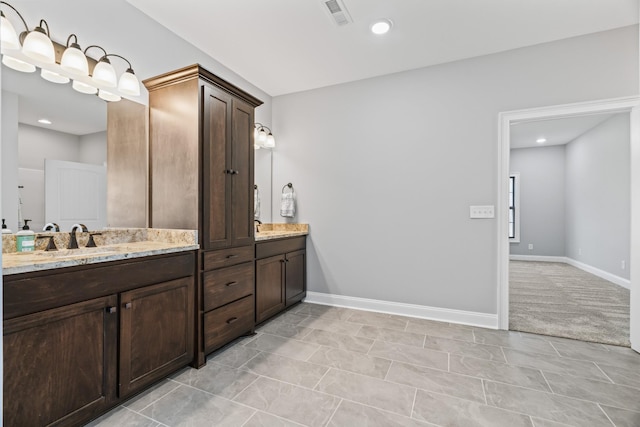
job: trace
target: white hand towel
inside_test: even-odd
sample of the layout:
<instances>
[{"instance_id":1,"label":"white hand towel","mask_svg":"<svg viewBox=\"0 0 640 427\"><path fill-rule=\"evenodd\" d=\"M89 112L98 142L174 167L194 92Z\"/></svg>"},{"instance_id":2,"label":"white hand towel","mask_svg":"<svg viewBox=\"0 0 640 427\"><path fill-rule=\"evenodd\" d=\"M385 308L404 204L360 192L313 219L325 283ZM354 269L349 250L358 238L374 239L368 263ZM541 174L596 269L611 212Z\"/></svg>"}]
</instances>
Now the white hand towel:
<instances>
[{"instance_id":1,"label":"white hand towel","mask_svg":"<svg viewBox=\"0 0 640 427\"><path fill-rule=\"evenodd\" d=\"M260 199L259 192L257 186L256 186L254 190L254 219L260 220Z\"/></svg>"},{"instance_id":2,"label":"white hand towel","mask_svg":"<svg viewBox=\"0 0 640 427\"><path fill-rule=\"evenodd\" d=\"M282 194L281 201L280 214L282 217L286 217L293 218L295 215L296 206L295 205L295 196L293 190L289 192L283 192Z\"/></svg>"}]
</instances>

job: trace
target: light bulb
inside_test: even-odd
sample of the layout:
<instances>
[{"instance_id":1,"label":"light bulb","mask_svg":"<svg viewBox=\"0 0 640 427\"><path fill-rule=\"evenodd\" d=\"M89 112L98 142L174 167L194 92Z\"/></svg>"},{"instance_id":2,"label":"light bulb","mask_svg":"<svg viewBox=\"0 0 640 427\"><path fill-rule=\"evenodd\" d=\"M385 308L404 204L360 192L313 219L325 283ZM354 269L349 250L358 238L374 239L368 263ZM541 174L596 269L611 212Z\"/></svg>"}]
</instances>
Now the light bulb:
<instances>
[{"instance_id":1,"label":"light bulb","mask_svg":"<svg viewBox=\"0 0 640 427\"><path fill-rule=\"evenodd\" d=\"M1 13L0 22L0 37L1 45L2 49L19 49L20 45L17 33L16 33L15 29L9 20L5 17L4 13Z\"/></svg>"},{"instance_id":2,"label":"light bulb","mask_svg":"<svg viewBox=\"0 0 640 427\"><path fill-rule=\"evenodd\" d=\"M97 88L79 81L78 80L74 80L72 85L73 89L81 93L90 94L96 94L98 90Z\"/></svg>"},{"instance_id":3,"label":"light bulb","mask_svg":"<svg viewBox=\"0 0 640 427\"><path fill-rule=\"evenodd\" d=\"M117 82L116 73L114 67L110 64L109 59L103 58L96 65L93 71L92 80L98 85L110 87L117 87Z\"/></svg>"},{"instance_id":4,"label":"light bulb","mask_svg":"<svg viewBox=\"0 0 640 427\"><path fill-rule=\"evenodd\" d=\"M60 64L61 68L76 76L88 76L88 62L86 57L75 42L65 49L65 50L62 56Z\"/></svg>"},{"instance_id":5,"label":"light bulb","mask_svg":"<svg viewBox=\"0 0 640 427\"><path fill-rule=\"evenodd\" d=\"M69 82L71 80L67 77L59 74L46 69L42 69L41 72L41 77L46 80L55 83L61 84L65 84Z\"/></svg>"},{"instance_id":6,"label":"light bulb","mask_svg":"<svg viewBox=\"0 0 640 427\"><path fill-rule=\"evenodd\" d=\"M119 80L118 86L118 90L122 93L127 95L136 96L140 96L140 84L132 69L128 68L121 76Z\"/></svg>"},{"instance_id":7,"label":"light bulb","mask_svg":"<svg viewBox=\"0 0 640 427\"><path fill-rule=\"evenodd\" d=\"M120 96L104 90L100 89L98 92L98 96L105 101L116 102L121 100Z\"/></svg>"},{"instance_id":8,"label":"light bulb","mask_svg":"<svg viewBox=\"0 0 640 427\"><path fill-rule=\"evenodd\" d=\"M2 59L2 63L6 66L17 71L30 73L35 72L36 68L34 65L4 54Z\"/></svg>"},{"instance_id":9,"label":"light bulb","mask_svg":"<svg viewBox=\"0 0 640 427\"><path fill-rule=\"evenodd\" d=\"M33 31L29 32L24 41L22 51L25 55L40 62L52 64L55 63L55 50L52 41L41 27L36 27Z\"/></svg>"}]
</instances>

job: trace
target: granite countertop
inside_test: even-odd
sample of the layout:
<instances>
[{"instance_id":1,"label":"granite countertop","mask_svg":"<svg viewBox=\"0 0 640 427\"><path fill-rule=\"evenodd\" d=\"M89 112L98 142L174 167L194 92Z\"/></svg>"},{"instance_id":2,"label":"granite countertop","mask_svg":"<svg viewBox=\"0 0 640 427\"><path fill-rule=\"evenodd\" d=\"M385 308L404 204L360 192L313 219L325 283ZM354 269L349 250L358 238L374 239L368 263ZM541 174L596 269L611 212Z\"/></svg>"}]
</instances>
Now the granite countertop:
<instances>
[{"instance_id":1,"label":"granite countertop","mask_svg":"<svg viewBox=\"0 0 640 427\"><path fill-rule=\"evenodd\" d=\"M64 249L68 240L69 233L42 233L38 235L53 235L59 251L46 251L42 250L46 244L47 238L37 242L36 251L16 253L12 248L11 243L15 246L15 237L3 235L2 274L7 275L82 265L186 251L196 250L200 247L197 243L197 231L191 230L134 229L110 229L101 231L102 235L94 237L98 246L93 248L85 248L89 233L77 233L80 249Z\"/></svg>"},{"instance_id":2,"label":"granite countertop","mask_svg":"<svg viewBox=\"0 0 640 427\"><path fill-rule=\"evenodd\" d=\"M258 242L268 240L291 237L298 236L304 236L309 234L309 228L308 224L286 223L266 223L257 226L259 231L255 233L255 241Z\"/></svg>"}]
</instances>

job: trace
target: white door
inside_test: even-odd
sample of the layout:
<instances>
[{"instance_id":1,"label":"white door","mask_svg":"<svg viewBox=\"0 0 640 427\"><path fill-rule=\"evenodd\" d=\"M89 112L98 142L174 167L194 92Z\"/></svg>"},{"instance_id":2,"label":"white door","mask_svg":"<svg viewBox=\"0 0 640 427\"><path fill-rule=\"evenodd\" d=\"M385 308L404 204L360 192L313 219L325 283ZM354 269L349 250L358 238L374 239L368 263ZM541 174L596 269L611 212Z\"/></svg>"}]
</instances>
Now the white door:
<instances>
[{"instance_id":1,"label":"white door","mask_svg":"<svg viewBox=\"0 0 640 427\"><path fill-rule=\"evenodd\" d=\"M82 223L90 230L102 230L106 225L106 166L45 159L45 222L56 222L62 231L69 231L74 223Z\"/></svg>"}]
</instances>

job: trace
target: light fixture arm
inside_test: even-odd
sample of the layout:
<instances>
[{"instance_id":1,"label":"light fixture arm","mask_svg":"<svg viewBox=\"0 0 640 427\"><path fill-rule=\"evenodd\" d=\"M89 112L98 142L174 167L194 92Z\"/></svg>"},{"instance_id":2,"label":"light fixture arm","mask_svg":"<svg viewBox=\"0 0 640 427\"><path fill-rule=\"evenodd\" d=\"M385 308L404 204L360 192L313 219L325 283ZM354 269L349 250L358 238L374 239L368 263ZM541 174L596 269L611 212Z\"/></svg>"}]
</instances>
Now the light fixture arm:
<instances>
[{"instance_id":1,"label":"light fixture arm","mask_svg":"<svg viewBox=\"0 0 640 427\"><path fill-rule=\"evenodd\" d=\"M70 34L68 38L67 37L66 47L70 47L70 43L72 37L73 37L75 41L71 44L71 46L75 47L78 46L79 48L77 36L74 34Z\"/></svg>"},{"instance_id":2,"label":"light fixture arm","mask_svg":"<svg viewBox=\"0 0 640 427\"><path fill-rule=\"evenodd\" d=\"M127 62L128 66L128 69L132 70L132 66L131 64L127 59L120 55L116 54L115 54L109 53L111 54L105 54L104 56L105 58L110 56L114 56L120 58L126 62Z\"/></svg>"},{"instance_id":3,"label":"light fixture arm","mask_svg":"<svg viewBox=\"0 0 640 427\"><path fill-rule=\"evenodd\" d=\"M39 26L33 31L40 31L46 34L48 36L47 37L51 38L50 31L48 24L45 19L41 19L39 23ZM46 31L44 31L43 25L43 23L46 28Z\"/></svg>"},{"instance_id":4,"label":"light fixture arm","mask_svg":"<svg viewBox=\"0 0 640 427\"><path fill-rule=\"evenodd\" d=\"M13 10L19 16L25 27L27 33L29 30L29 28L25 20L21 14L19 13L17 9L8 3L4 1L0 1L0 4L3 4L7 6ZM48 29L48 23L47 25L47 31ZM4 14L0 11L3 15L4 17Z\"/></svg>"},{"instance_id":5,"label":"light fixture arm","mask_svg":"<svg viewBox=\"0 0 640 427\"><path fill-rule=\"evenodd\" d=\"M271 129L270 128L266 126L256 122L255 125L256 128L258 128L258 131L265 129L266 129L270 132L268 133L272 133Z\"/></svg>"},{"instance_id":6,"label":"light fixture arm","mask_svg":"<svg viewBox=\"0 0 640 427\"><path fill-rule=\"evenodd\" d=\"M95 48L93 47L100 49L104 54L103 56L99 58L98 62L107 56L108 54L105 49L98 45L91 45L84 49L83 53L86 55L87 51L91 48Z\"/></svg>"}]
</instances>

